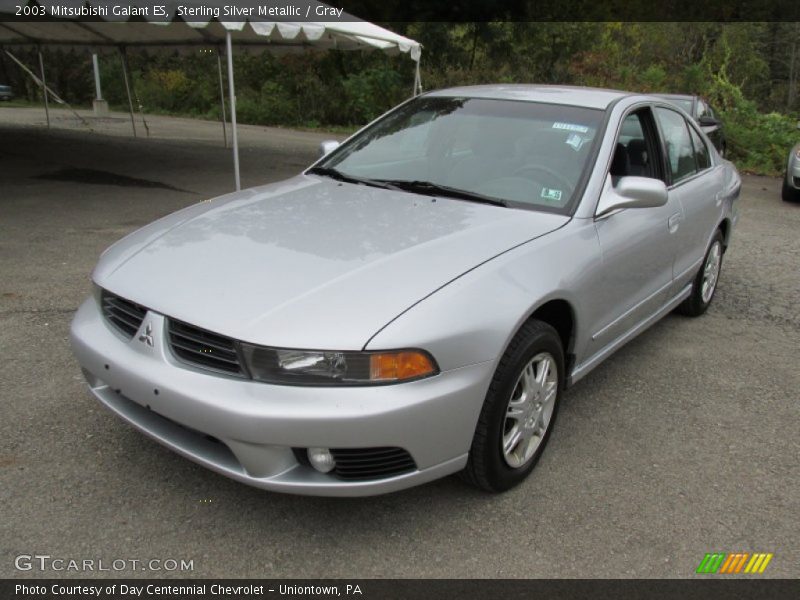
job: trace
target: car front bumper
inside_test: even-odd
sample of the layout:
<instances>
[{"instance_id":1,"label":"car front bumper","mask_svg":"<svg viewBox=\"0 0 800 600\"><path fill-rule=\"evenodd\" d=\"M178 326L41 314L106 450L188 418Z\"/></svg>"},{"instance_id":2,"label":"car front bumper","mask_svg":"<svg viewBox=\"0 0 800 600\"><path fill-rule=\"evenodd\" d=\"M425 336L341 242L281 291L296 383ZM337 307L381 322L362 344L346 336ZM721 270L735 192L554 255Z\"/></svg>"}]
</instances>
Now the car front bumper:
<instances>
[{"instance_id":1,"label":"car front bumper","mask_svg":"<svg viewBox=\"0 0 800 600\"><path fill-rule=\"evenodd\" d=\"M795 150L791 156L787 170L787 184L794 188L800 190L800 158L795 156Z\"/></svg>"},{"instance_id":2,"label":"car front bumper","mask_svg":"<svg viewBox=\"0 0 800 600\"><path fill-rule=\"evenodd\" d=\"M478 417L495 364L491 361L448 371L430 378L401 384L365 387L304 387L271 385L213 373L178 362L168 347L165 317L150 311L133 339L127 341L106 322L94 298L90 298L79 308L72 323L70 341L92 392L100 402L130 424L171 449L219 473L248 484L269 490L309 495L358 496L385 493L421 484L463 469ZM298 461L292 448L348 448L398 447L408 451L417 467L411 472L380 479L345 481L330 473L322 473ZM149 324L152 344L138 338Z\"/></svg>"}]
</instances>

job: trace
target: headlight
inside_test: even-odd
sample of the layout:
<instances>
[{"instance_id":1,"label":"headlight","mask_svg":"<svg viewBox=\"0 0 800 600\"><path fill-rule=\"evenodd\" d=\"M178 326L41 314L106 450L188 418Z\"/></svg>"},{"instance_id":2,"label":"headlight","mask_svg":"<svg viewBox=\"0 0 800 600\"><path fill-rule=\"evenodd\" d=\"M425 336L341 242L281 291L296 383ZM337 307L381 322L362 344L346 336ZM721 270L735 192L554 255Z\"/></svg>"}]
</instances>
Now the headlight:
<instances>
[{"instance_id":1,"label":"headlight","mask_svg":"<svg viewBox=\"0 0 800 600\"><path fill-rule=\"evenodd\" d=\"M241 343L247 366L253 379L270 383L302 385L364 385L394 383L428 377L438 373L438 368L433 358L426 352L413 349L387 352L313 351L262 347Z\"/></svg>"}]
</instances>

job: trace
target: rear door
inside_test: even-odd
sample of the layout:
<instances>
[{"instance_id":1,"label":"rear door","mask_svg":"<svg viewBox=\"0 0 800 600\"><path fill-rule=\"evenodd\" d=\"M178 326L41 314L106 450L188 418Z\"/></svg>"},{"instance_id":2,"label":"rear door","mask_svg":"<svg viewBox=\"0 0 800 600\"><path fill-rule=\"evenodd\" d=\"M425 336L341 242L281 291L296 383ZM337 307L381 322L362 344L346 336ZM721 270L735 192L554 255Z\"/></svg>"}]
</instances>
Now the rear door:
<instances>
[{"instance_id":1,"label":"rear door","mask_svg":"<svg viewBox=\"0 0 800 600\"><path fill-rule=\"evenodd\" d=\"M666 107L655 107L657 120L667 159L670 195L678 199L682 215L675 225L678 247L673 268L674 285L671 293L676 294L693 280L705 254L711 236L718 225L722 208L721 198L718 193L722 187L722 168L712 165L710 152L706 142L698 132L694 124L689 122L678 112Z\"/></svg>"}]
</instances>

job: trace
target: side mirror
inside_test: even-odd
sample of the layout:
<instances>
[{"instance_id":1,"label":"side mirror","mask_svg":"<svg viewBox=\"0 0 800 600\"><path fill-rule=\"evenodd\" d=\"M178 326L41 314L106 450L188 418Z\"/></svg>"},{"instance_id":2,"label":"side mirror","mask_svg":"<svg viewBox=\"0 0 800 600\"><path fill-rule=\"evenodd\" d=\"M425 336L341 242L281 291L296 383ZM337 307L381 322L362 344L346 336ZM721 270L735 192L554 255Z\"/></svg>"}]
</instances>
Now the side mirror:
<instances>
[{"instance_id":1,"label":"side mirror","mask_svg":"<svg viewBox=\"0 0 800 600\"><path fill-rule=\"evenodd\" d=\"M666 204L668 199L668 194L666 186L663 181L657 179L634 176L627 176L619 179L615 187L609 186L601 197L596 210L595 217L601 217L619 209L632 208L649 208L662 206Z\"/></svg>"},{"instance_id":2,"label":"side mirror","mask_svg":"<svg viewBox=\"0 0 800 600\"><path fill-rule=\"evenodd\" d=\"M698 121L699 124L704 127L718 126L721 122L719 120L713 117L705 115L699 118Z\"/></svg>"},{"instance_id":3,"label":"side mirror","mask_svg":"<svg viewBox=\"0 0 800 600\"><path fill-rule=\"evenodd\" d=\"M321 157L325 156L340 146L340 142L333 140L326 140L321 142L319 148L319 156Z\"/></svg>"},{"instance_id":4,"label":"side mirror","mask_svg":"<svg viewBox=\"0 0 800 600\"><path fill-rule=\"evenodd\" d=\"M799 131L800 129L800 121L798 121L796 126Z\"/></svg>"}]
</instances>

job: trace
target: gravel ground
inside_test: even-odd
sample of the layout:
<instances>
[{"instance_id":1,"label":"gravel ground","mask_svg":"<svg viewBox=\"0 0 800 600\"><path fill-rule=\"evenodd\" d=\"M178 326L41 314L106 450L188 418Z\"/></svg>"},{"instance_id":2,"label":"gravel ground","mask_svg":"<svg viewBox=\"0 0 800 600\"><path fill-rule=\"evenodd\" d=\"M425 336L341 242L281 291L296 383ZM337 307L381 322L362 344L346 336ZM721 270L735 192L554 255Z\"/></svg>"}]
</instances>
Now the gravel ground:
<instances>
[{"instance_id":1,"label":"gravel ground","mask_svg":"<svg viewBox=\"0 0 800 600\"><path fill-rule=\"evenodd\" d=\"M324 499L271 494L230 481L175 455L126 426L90 397L66 341L71 315L89 291L88 275L102 249L129 231L181 207L230 190L230 151L220 146L220 124L153 118L151 139L133 139L96 123L91 135L57 114L55 124L74 130L33 127L38 117L32 109L0 109L0 345L5 359L0 362L0 577L39 576L43 573L15 571L14 556L35 553L74 559L193 559L195 577L691 577L706 551L774 552L767 576L800 576L800 483L798 422L800 323L800 206L780 202L778 179L745 177L740 221L725 259L717 299L701 319L670 316L636 339L568 392L552 440L532 478L505 495L489 496L450 478L393 495L362 499ZM244 185L282 179L312 161L321 134L244 127L242 167ZM115 576L149 576L155 573L125 570Z\"/></svg>"}]
</instances>

